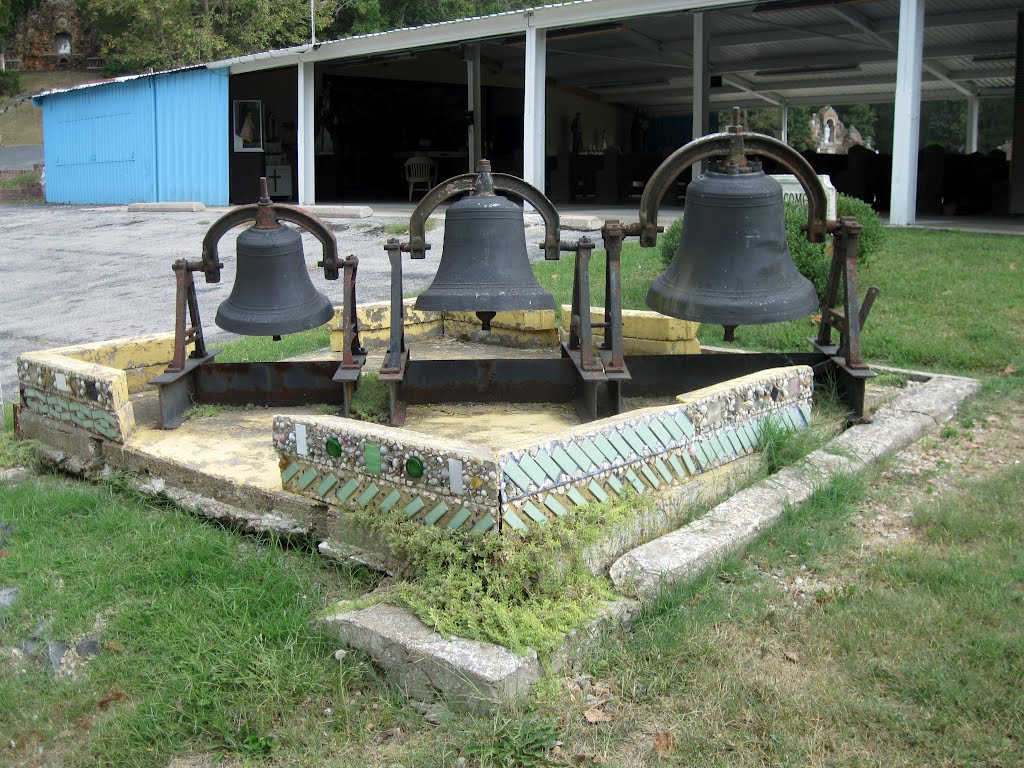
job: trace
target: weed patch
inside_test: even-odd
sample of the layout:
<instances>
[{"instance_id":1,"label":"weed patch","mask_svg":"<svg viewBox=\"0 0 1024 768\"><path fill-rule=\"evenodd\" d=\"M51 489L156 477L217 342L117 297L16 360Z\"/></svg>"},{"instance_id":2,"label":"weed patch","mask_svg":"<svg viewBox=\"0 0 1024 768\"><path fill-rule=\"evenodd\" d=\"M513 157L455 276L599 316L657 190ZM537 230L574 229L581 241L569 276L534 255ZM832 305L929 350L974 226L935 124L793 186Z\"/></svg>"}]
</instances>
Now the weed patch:
<instances>
[{"instance_id":1,"label":"weed patch","mask_svg":"<svg viewBox=\"0 0 1024 768\"><path fill-rule=\"evenodd\" d=\"M355 514L357 523L381 540L385 546L407 564L403 577L383 596L406 607L440 633L500 644L519 652L532 647L544 655L558 646L564 634L594 617L611 594L606 582L589 574L581 554L605 531L632 514L639 503L651 503L633 497L625 501L580 507L554 525L535 527L523 535L479 535L438 529L407 520L404 516L372 510Z\"/></svg>"}]
</instances>

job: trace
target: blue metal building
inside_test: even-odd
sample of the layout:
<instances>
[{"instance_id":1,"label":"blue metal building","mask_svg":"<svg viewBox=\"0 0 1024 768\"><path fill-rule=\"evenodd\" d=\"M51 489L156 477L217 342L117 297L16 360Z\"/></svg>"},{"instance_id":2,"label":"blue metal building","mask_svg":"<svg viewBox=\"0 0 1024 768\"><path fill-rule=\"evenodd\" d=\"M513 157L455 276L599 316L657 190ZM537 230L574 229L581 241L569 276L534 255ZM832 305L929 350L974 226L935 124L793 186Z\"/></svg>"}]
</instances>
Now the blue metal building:
<instances>
[{"instance_id":1,"label":"blue metal building","mask_svg":"<svg viewBox=\"0 0 1024 768\"><path fill-rule=\"evenodd\" d=\"M102 83L102 87L84 87L44 93L33 100L43 111L46 194L48 202L122 204L134 202L199 201L209 205L227 205L229 173L228 109L229 69L196 67L150 75L128 77Z\"/></svg>"}]
</instances>

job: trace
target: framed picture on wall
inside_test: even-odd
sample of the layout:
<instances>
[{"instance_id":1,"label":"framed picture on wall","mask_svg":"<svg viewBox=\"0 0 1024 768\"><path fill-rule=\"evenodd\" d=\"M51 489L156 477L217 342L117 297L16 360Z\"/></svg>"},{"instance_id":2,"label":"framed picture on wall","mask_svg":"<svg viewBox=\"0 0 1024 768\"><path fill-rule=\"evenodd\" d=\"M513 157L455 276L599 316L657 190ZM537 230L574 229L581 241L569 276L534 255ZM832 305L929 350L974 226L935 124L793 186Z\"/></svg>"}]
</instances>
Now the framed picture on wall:
<instances>
[{"instance_id":1,"label":"framed picture on wall","mask_svg":"<svg viewBox=\"0 0 1024 768\"><path fill-rule=\"evenodd\" d=\"M262 104L260 100L234 100L233 105L233 148L235 152L263 152L262 112Z\"/></svg>"}]
</instances>

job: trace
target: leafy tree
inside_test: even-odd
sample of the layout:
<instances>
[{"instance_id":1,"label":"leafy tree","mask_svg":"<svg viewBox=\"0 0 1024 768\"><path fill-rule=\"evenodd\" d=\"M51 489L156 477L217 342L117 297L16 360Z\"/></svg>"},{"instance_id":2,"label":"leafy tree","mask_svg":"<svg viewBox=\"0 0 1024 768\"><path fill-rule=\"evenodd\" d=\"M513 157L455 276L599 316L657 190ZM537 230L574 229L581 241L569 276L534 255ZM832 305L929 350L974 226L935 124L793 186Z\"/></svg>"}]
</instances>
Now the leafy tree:
<instances>
[{"instance_id":1,"label":"leafy tree","mask_svg":"<svg viewBox=\"0 0 1024 768\"><path fill-rule=\"evenodd\" d=\"M814 150L814 145L811 139L811 119L814 111L809 107L803 106L790 106L788 112L788 144L799 151Z\"/></svg>"},{"instance_id":2,"label":"leafy tree","mask_svg":"<svg viewBox=\"0 0 1024 768\"><path fill-rule=\"evenodd\" d=\"M472 16L483 15L522 8L538 4L529 0L339 0L335 20L329 31L331 36L338 37L350 34L359 34Z\"/></svg>"},{"instance_id":3,"label":"leafy tree","mask_svg":"<svg viewBox=\"0 0 1024 768\"><path fill-rule=\"evenodd\" d=\"M6 40L12 33L17 22L21 20L30 9L39 4L40 0L0 0L0 43Z\"/></svg>"},{"instance_id":4,"label":"leafy tree","mask_svg":"<svg viewBox=\"0 0 1024 768\"><path fill-rule=\"evenodd\" d=\"M150 67L161 69L191 64L307 42L309 34L309 3L304 0L81 0L80 7L84 17L99 34L104 57L111 73L137 72ZM319 27L324 29L334 17L335 0L321 0L317 5Z\"/></svg>"},{"instance_id":5,"label":"leafy tree","mask_svg":"<svg viewBox=\"0 0 1024 768\"><path fill-rule=\"evenodd\" d=\"M840 119L848 129L854 126L858 130L869 148L875 148L875 126L878 120L878 116L873 106L868 104L852 104L848 105L835 107Z\"/></svg>"}]
</instances>

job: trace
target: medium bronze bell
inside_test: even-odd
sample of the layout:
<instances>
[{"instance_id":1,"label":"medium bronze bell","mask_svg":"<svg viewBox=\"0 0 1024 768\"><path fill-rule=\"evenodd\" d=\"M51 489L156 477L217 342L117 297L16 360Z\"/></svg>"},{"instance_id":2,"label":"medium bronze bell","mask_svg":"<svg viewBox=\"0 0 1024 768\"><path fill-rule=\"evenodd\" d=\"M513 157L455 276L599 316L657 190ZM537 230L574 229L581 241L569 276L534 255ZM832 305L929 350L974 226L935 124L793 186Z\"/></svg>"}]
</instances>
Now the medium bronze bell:
<instances>
[{"instance_id":1,"label":"medium bronze bell","mask_svg":"<svg viewBox=\"0 0 1024 768\"><path fill-rule=\"evenodd\" d=\"M236 274L230 297L219 306L215 321L217 325L225 330L243 335L276 337L317 327L331 320L335 313L330 299L313 286L306 266L300 234L295 230L272 219L262 223L258 218L257 224L243 231L236 240Z\"/></svg>"},{"instance_id":2,"label":"medium bronze bell","mask_svg":"<svg viewBox=\"0 0 1024 768\"><path fill-rule=\"evenodd\" d=\"M494 193L489 163L481 162L473 194L454 203L447 209L441 258L433 283L416 299L416 310L449 311L474 311L480 316L486 331L494 312L513 310L555 310L554 297L540 286L531 268L526 246L523 211L520 206Z\"/></svg>"},{"instance_id":3,"label":"medium bronze bell","mask_svg":"<svg viewBox=\"0 0 1024 768\"><path fill-rule=\"evenodd\" d=\"M653 282L647 296L647 305L662 314L682 319L731 326L761 324L794 319L814 312L818 307L817 295L811 282L800 274L793 262L786 240L782 190L778 182L763 173L758 162L741 171L734 166L728 172L710 171L690 184L686 192L683 235L669 268Z\"/></svg>"}]
</instances>

